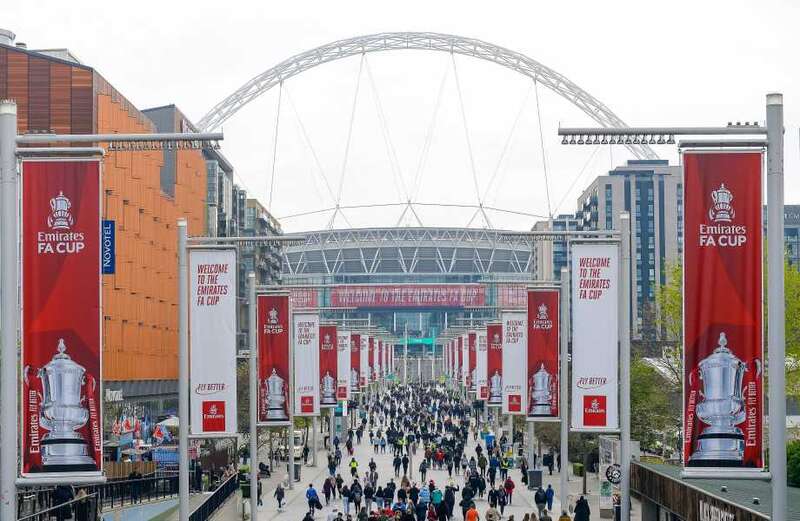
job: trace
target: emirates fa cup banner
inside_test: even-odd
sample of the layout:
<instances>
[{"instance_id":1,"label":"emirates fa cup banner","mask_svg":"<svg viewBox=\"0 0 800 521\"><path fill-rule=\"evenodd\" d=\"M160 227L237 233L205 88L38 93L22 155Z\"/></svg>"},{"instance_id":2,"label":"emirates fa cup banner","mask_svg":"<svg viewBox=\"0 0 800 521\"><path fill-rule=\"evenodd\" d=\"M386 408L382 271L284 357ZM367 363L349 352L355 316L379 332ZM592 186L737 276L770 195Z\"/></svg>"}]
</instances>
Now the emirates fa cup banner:
<instances>
[{"instance_id":1,"label":"emirates fa cup banner","mask_svg":"<svg viewBox=\"0 0 800 521\"><path fill-rule=\"evenodd\" d=\"M476 383L476 365L477 361L476 342L476 337L477 333L474 331L470 331L467 336L468 346L468 388L469 392L477 392Z\"/></svg>"},{"instance_id":2,"label":"emirates fa cup banner","mask_svg":"<svg viewBox=\"0 0 800 521\"><path fill-rule=\"evenodd\" d=\"M487 406L502 406L503 374L503 360L502 353L503 349L502 334L502 323L487 324L487 339L488 343L487 358L488 392Z\"/></svg>"},{"instance_id":3,"label":"emirates fa cup banner","mask_svg":"<svg viewBox=\"0 0 800 521\"><path fill-rule=\"evenodd\" d=\"M369 362L369 353L371 352L369 348L370 341L368 335L362 334L360 338L360 379L361 377L360 383L361 387L365 387L369 384L369 380L371 371L371 366Z\"/></svg>"},{"instance_id":4,"label":"emirates fa cup banner","mask_svg":"<svg viewBox=\"0 0 800 521\"><path fill-rule=\"evenodd\" d=\"M373 368L374 374L374 381L380 381L382 374L382 367L381 369L383 354L383 343L381 339L376 339L374 345L374 364Z\"/></svg>"},{"instance_id":5,"label":"emirates fa cup banner","mask_svg":"<svg viewBox=\"0 0 800 521\"><path fill-rule=\"evenodd\" d=\"M318 313L293 313L293 357L294 379L294 416L318 416L320 409L319 368L319 346L320 322Z\"/></svg>"},{"instance_id":6,"label":"emirates fa cup banner","mask_svg":"<svg viewBox=\"0 0 800 521\"><path fill-rule=\"evenodd\" d=\"M189 250L189 268L190 290L189 302L190 360L190 401L191 433L197 435L218 435L235 436L237 431L236 359L237 309L236 282L237 267L236 250L232 248L221 249L193 248Z\"/></svg>"},{"instance_id":7,"label":"emirates fa cup banner","mask_svg":"<svg viewBox=\"0 0 800 521\"><path fill-rule=\"evenodd\" d=\"M477 393L477 400L488 400L488 372L487 363L488 353L487 330L479 330L477 334L476 361L475 382Z\"/></svg>"},{"instance_id":8,"label":"emirates fa cup banner","mask_svg":"<svg viewBox=\"0 0 800 521\"><path fill-rule=\"evenodd\" d=\"M351 399L351 392L354 384L357 390L358 380L358 376L351 364L352 359L351 352L351 342L352 336L350 331L337 331L337 373L336 396L336 400L347 400Z\"/></svg>"},{"instance_id":9,"label":"emirates fa cup banner","mask_svg":"<svg viewBox=\"0 0 800 521\"><path fill-rule=\"evenodd\" d=\"M351 333L350 344L350 374L351 378L350 383L350 394L359 393L362 385L361 352L361 343L362 335L355 333Z\"/></svg>"},{"instance_id":10,"label":"emirates fa cup banner","mask_svg":"<svg viewBox=\"0 0 800 521\"><path fill-rule=\"evenodd\" d=\"M20 427L21 431L21 473L27 477L57 476L61 473L94 477L102 473L102 436L101 371L102 367L100 233L100 163L96 160L25 160L22 166L21 248L22 280L21 366L22 370ZM13 426L4 425L4 443L14 443ZM16 462L4 461L2 465L13 466ZM17 246L13 243L1 246L11 248ZM68 483L69 477L58 477ZM2 288L14 292L16 288Z\"/></svg>"},{"instance_id":11,"label":"emirates fa cup banner","mask_svg":"<svg viewBox=\"0 0 800 521\"><path fill-rule=\"evenodd\" d=\"M338 347L337 328L335 324L324 324L319 326L319 375L320 407L335 407L337 402L338 366Z\"/></svg>"},{"instance_id":12,"label":"emirates fa cup banner","mask_svg":"<svg viewBox=\"0 0 800 521\"><path fill-rule=\"evenodd\" d=\"M377 348L376 340L373 336L368 337L367 350L368 348L367 357L368 364L367 373L367 384L374 382L376 374L375 371L375 362L376 354L375 352Z\"/></svg>"},{"instance_id":13,"label":"emirates fa cup banner","mask_svg":"<svg viewBox=\"0 0 800 521\"><path fill-rule=\"evenodd\" d=\"M528 332L527 359L528 419L559 419L559 290L555 288L532 288L528 290L527 303Z\"/></svg>"},{"instance_id":14,"label":"emirates fa cup banner","mask_svg":"<svg viewBox=\"0 0 800 521\"><path fill-rule=\"evenodd\" d=\"M572 249L572 276L571 280L572 294L572 428L578 430L609 431L618 430L618 368L619 250L616 244L573 244Z\"/></svg>"},{"instance_id":15,"label":"emirates fa cup banner","mask_svg":"<svg viewBox=\"0 0 800 521\"><path fill-rule=\"evenodd\" d=\"M526 387L527 365L527 319L525 312L505 311L501 313L502 329L502 341L503 391L502 414L523 415L526 411L527 396Z\"/></svg>"},{"instance_id":16,"label":"emirates fa cup banner","mask_svg":"<svg viewBox=\"0 0 800 521\"><path fill-rule=\"evenodd\" d=\"M291 377L289 370L289 343L291 322L290 315L289 291L263 293L257 297L258 383L259 390L258 415L259 424L272 426L289 425L290 404L294 403L290 387Z\"/></svg>"},{"instance_id":17,"label":"emirates fa cup banner","mask_svg":"<svg viewBox=\"0 0 800 521\"><path fill-rule=\"evenodd\" d=\"M709 153L687 152L683 154L685 183L684 320L684 465L690 467L763 468L762 421L763 414L762 273L762 152Z\"/></svg>"},{"instance_id":18,"label":"emirates fa cup banner","mask_svg":"<svg viewBox=\"0 0 800 521\"><path fill-rule=\"evenodd\" d=\"M459 335L457 339L457 369L456 373L458 378L459 384L466 387L466 371L465 367L466 359L465 353L466 347L463 335Z\"/></svg>"}]
</instances>

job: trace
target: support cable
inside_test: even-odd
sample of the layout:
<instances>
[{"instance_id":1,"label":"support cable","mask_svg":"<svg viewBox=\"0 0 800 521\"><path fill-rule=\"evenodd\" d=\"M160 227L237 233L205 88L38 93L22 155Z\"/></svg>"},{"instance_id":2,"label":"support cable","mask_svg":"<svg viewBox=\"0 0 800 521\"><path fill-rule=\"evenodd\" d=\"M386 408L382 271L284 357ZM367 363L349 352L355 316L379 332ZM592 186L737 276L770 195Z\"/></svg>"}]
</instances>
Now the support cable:
<instances>
[{"instance_id":1,"label":"support cable","mask_svg":"<svg viewBox=\"0 0 800 521\"><path fill-rule=\"evenodd\" d=\"M332 229L336 215L339 213L339 208L341 200L345 176L348 160L353 128L356 112L358 96L360 88L360 83L366 54L362 53L357 77L351 112L345 147L344 155L336 200L336 208L333 213L327 228Z\"/></svg>"},{"instance_id":2,"label":"support cable","mask_svg":"<svg viewBox=\"0 0 800 521\"><path fill-rule=\"evenodd\" d=\"M395 188L398 190L401 200L408 200L409 194L401 168L397 157L396 150L392 141L388 126L388 121L384 112L378 91L370 65L368 58L365 57L364 61L366 74L373 96L384 142L391 170L394 177ZM400 184L397 183L399 178Z\"/></svg>"},{"instance_id":3,"label":"support cable","mask_svg":"<svg viewBox=\"0 0 800 521\"><path fill-rule=\"evenodd\" d=\"M412 186L412 199L416 199L422 184L422 177L428 159L436 124L438 113L442 103L443 95L450 70L450 62L448 61L445 66L445 70L442 76L439 87L434 108L428 128L426 133L426 137L420 155Z\"/></svg>"},{"instance_id":4,"label":"support cable","mask_svg":"<svg viewBox=\"0 0 800 521\"><path fill-rule=\"evenodd\" d=\"M282 103L283 82L281 81L279 85L277 108L274 131L273 148L273 153L270 184L268 200L268 207L269 211L272 211L272 205L274 188L277 153L281 107Z\"/></svg>"},{"instance_id":5,"label":"support cable","mask_svg":"<svg viewBox=\"0 0 800 521\"><path fill-rule=\"evenodd\" d=\"M454 54L451 53L455 82L457 89L460 110L462 118L462 123L465 135L468 151L476 196L479 206L482 205L481 196L477 176L477 171L469 133L462 92ZM491 226L485 213L481 210L486 220L487 226Z\"/></svg>"},{"instance_id":6,"label":"support cable","mask_svg":"<svg viewBox=\"0 0 800 521\"><path fill-rule=\"evenodd\" d=\"M577 182L583 177L584 173L592 160L600 149L600 145L596 145L594 149L586 161L576 177L575 177L570 185L556 206L556 214L565 200L566 199ZM552 218L553 213L549 216Z\"/></svg>"},{"instance_id":7,"label":"support cable","mask_svg":"<svg viewBox=\"0 0 800 521\"><path fill-rule=\"evenodd\" d=\"M538 85L538 81L534 80L534 86L536 103L539 132L543 166L544 171L546 196L548 211L548 215L552 218L553 214L550 201L550 195L547 164L546 154L543 136L542 123L539 98Z\"/></svg>"},{"instance_id":8,"label":"support cable","mask_svg":"<svg viewBox=\"0 0 800 521\"><path fill-rule=\"evenodd\" d=\"M491 188L500 171L512 142L514 136L519 122L529 99L533 84L530 84L526 93L515 117L510 130L503 147L494 172L484 192L483 200L486 201ZM498 184L498 192L502 182L502 177ZM496 193L493 202L496 201Z\"/></svg>"}]
</instances>

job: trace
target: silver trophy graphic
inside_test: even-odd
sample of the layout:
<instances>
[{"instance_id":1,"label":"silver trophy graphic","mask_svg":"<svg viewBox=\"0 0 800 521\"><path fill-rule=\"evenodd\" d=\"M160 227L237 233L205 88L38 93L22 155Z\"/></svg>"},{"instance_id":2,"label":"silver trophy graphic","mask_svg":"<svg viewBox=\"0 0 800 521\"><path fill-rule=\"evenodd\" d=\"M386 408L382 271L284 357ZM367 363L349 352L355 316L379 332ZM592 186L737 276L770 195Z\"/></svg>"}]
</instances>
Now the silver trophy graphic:
<instances>
[{"instance_id":1,"label":"silver trophy graphic","mask_svg":"<svg viewBox=\"0 0 800 521\"><path fill-rule=\"evenodd\" d=\"M498 404L502 403L502 378L497 369L490 379L490 390L488 403L492 404Z\"/></svg>"},{"instance_id":2,"label":"silver trophy graphic","mask_svg":"<svg viewBox=\"0 0 800 521\"><path fill-rule=\"evenodd\" d=\"M470 375L470 391L473 392L477 392L477 369L473 369Z\"/></svg>"},{"instance_id":3,"label":"silver trophy graphic","mask_svg":"<svg viewBox=\"0 0 800 521\"><path fill-rule=\"evenodd\" d=\"M57 352L47 364L39 370L37 375L42 384L42 400L39 413L39 425L49 432L42 437L42 463L45 471L76 471L97 470L96 462L89 454L89 444L78 431L89 421L89 412L84 405L86 398L82 393L85 382L85 368L73 361L66 353L66 346L63 339L58 339Z\"/></svg>"},{"instance_id":4,"label":"silver trophy graphic","mask_svg":"<svg viewBox=\"0 0 800 521\"><path fill-rule=\"evenodd\" d=\"M320 403L324 405L336 405L335 379L331 376L329 371L327 371L321 380L321 396Z\"/></svg>"},{"instance_id":5,"label":"silver trophy graphic","mask_svg":"<svg viewBox=\"0 0 800 521\"><path fill-rule=\"evenodd\" d=\"M285 410L286 397L285 394L285 380L277 374L276 368L273 368L271 375L266 379L267 389L267 420L289 420Z\"/></svg>"},{"instance_id":6,"label":"silver trophy graphic","mask_svg":"<svg viewBox=\"0 0 800 521\"><path fill-rule=\"evenodd\" d=\"M551 404L552 396L550 390L550 386L552 378L545 368L543 362L538 370L534 375L531 390L532 402L529 414L535 416L550 416L551 412Z\"/></svg>"},{"instance_id":7,"label":"silver trophy graphic","mask_svg":"<svg viewBox=\"0 0 800 521\"><path fill-rule=\"evenodd\" d=\"M711 354L699 363L698 372L704 386L700 393L701 399L696 408L696 415L707 425L698 437L695 450L689 459L689 466L741 466L744 454L744 435L737 425L743 422L746 416L743 392L743 379L747 368L745 363L735 356L727 346L726 334L721 332L718 341L718 345Z\"/></svg>"},{"instance_id":8,"label":"silver trophy graphic","mask_svg":"<svg viewBox=\"0 0 800 521\"><path fill-rule=\"evenodd\" d=\"M355 369L351 369L350 376L350 381L351 391L359 391L359 378L358 373Z\"/></svg>"}]
</instances>

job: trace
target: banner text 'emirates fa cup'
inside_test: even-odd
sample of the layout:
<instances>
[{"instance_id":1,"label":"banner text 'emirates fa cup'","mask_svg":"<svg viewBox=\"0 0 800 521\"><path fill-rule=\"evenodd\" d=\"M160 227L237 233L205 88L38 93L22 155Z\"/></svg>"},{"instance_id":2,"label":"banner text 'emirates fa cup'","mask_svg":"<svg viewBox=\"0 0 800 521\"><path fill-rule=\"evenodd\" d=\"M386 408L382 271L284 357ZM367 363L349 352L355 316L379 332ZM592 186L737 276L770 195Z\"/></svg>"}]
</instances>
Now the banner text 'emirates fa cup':
<instances>
[{"instance_id":1,"label":"banner text 'emirates fa cup'","mask_svg":"<svg viewBox=\"0 0 800 521\"><path fill-rule=\"evenodd\" d=\"M525 312L511 311L503 311L501 315L502 329L502 341L503 393L502 410L503 414L522 415L526 413L527 407L527 391L525 393L527 368L527 321Z\"/></svg>"},{"instance_id":2,"label":"banner text 'emirates fa cup'","mask_svg":"<svg viewBox=\"0 0 800 521\"><path fill-rule=\"evenodd\" d=\"M289 292L275 292L257 296L258 334L258 380L259 388L258 423L265 425L289 425L289 408L292 403L292 395L290 391L289 356L290 356L289 345L291 323L289 297Z\"/></svg>"},{"instance_id":3,"label":"banner text 'emirates fa cup'","mask_svg":"<svg viewBox=\"0 0 800 521\"><path fill-rule=\"evenodd\" d=\"M618 368L619 250L617 244L574 244L572 248L572 414L572 428L578 430L612 431L618 429Z\"/></svg>"},{"instance_id":4,"label":"banner text 'emirates fa cup'","mask_svg":"<svg viewBox=\"0 0 800 521\"><path fill-rule=\"evenodd\" d=\"M189 249L190 306L190 393L191 432L196 435L213 434L235 436L237 430L236 373L236 312L237 308L236 281L237 266L235 249Z\"/></svg>"},{"instance_id":5,"label":"banner text 'emirates fa cup'","mask_svg":"<svg viewBox=\"0 0 800 521\"><path fill-rule=\"evenodd\" d=\"M22 351L21 470L23 476L38 476L62 473L97 475L102 472L101 362L100 209L100 161L32 160L22 164L22 235L21 239L22 283ZM14 443L13 436L5 435L4 443ZM6 425L3 430L8 433L14 427ZM2 462L12 466L16 462Z\"/></svg>"},{"instance_id":6,"label":"banner text 'emirates fa cup'","mask_svg":"<svg viewBox=\"0 0 800 521\"><path fill-rule=\"evenodd\" d=\"M319 344L320 322L318 313L299 312L292 315L293 323L293 346L294 394L295 416L318 416L320 411L319 380Z\"/></svg>"},{"instance_id":7,"label":"banner text 'emirates fa cup'","mask_svg":"<svg viewBox=\"0 0 800 521\"><path fill-rule=\"evenodd\" d=\"M559 290L554 288L530 288L528 292L528 347L527 381L528 397L528 417L532 419L558 419L559 412Z\"/></svg>"},{"instance_id":8,"label":"banner text 'emirates fa cup'","mask_svg":"<svg viewBox=\"0 0 800 521\"><path fill-rule=\"evenodd\" d=\"M685 172L684 333L684 464L688 467L736 467L763 468L762 428L763 406L762 287L762 152L688 153L683 154Z\"/></svg>"}]
</instances>

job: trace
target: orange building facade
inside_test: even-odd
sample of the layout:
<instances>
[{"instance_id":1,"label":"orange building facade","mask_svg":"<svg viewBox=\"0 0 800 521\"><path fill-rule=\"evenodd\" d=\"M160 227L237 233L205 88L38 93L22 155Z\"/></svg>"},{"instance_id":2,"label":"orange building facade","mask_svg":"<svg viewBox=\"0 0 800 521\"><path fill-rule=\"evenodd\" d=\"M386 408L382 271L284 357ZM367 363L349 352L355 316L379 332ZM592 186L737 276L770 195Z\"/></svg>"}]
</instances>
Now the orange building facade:
<instances>
[{"instance_id":1,"label":"orange building facade","mask_svg":"<svg viewBox=\"0 0 800 521\"><path fill-rule=\"evenodd\" d=\"M203 235L206 228L206 168L201 151L181 150L176 152L174 195L164 194L160 170L165 160L161 151L108 151L103 161L103 218L116 221L116 274L103 276L103 379L110 382L173 381L177 379L177 245L176 220L182 217L188 218L189 235ZM93 69L73 61L66 51L36 52L0 44L0 99L14 99L18 106L18 133L151 133L156 131L154 124Z\"/></svg>"}]
</instances>

